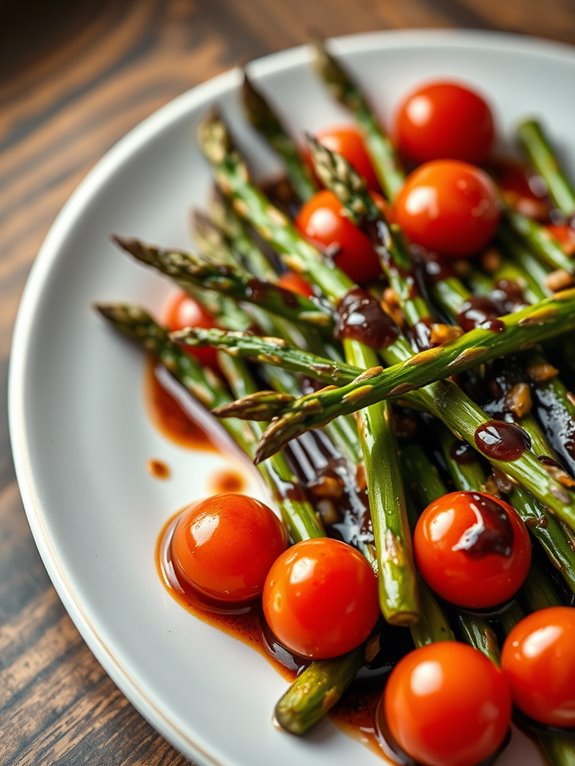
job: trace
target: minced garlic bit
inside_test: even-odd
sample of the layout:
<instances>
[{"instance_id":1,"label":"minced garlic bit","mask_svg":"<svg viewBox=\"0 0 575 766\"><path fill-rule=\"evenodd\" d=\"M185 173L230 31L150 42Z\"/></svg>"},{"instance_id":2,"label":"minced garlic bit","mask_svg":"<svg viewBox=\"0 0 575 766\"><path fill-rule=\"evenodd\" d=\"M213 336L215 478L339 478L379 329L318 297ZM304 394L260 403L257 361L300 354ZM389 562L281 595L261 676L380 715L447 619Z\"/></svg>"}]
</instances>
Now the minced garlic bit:
<instances>
[{"instance_id":1,"label":"minced garlic bit","mask_svg":"<svg viewBox=\"0 0 575 766\"><path fill-rule=\"evenodd\" d=\"M528 383L522 382L514 385L507 394L506 399L506 403L509 410L515 415L520 418L527 414L531 411L533 404L530 387Z\"/></svg>"},{"instance_id":2,"label":"minced garlic bit","mask_svg":"<svg viewBox=\"0 0 575 766\"><path fill-rule=\"evenodd\" d=\"M564 269L557 269L546 276L545 281L546 287L554 292L557 292L568 287L572 286L575 282L574 276Z\"/></svg>"},{"instance_id":3,"label":"minced garlic bit","mask_svg":"<svg viewBox=\"0 0 575 766\"><path fill-rule=\"evenodd\" d=\"M559 370L549 363L543 362L528 365L527 372L531 380L535 382L545 382L554 378L559 374Z\"/></svg>"},{"instance_id":4,"label":"minced garlic bit","mask_svg":"<svg viewBox=\"0 0 575 766\"><path fill-rule=\"evenodd\" d=\"M464 332L462 328L457 326L439 323L433 323L430 328L430 342L432 346L437 346L445 344L461 336Z\"/></svg>"}]
</instances>

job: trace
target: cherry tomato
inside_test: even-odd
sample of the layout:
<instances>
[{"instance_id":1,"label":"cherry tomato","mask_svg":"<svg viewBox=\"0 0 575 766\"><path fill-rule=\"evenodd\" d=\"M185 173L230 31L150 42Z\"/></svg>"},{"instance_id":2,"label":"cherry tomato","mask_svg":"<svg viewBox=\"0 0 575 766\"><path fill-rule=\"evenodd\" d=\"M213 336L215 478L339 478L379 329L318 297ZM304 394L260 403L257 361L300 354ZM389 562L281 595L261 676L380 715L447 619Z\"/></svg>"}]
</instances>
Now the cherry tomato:
<instances>
[{"instance_id":1,"label":"cherry tomato","mask_svg":"<svg viewBox=\"0 0 575 766\"><path fill-rule=\"evenodd\" d=\"M509 689L501 671L480 652L464 644L453 642L437 642L411 652L399 661L391 673L385 689L383 707L385 718L382 728L387 728L398 745L404 752L419 763L429 766L475 766L493 754L503 742L510 725L511 705Z\"/></svg>"},{"instance_id":2,"label":"cherry tomato","mask_svg":"<svg viewBox=\"0 0 575 766\"><path fill-rule=\"evenodd\" d=\"M313 291L311 286L306 279L296 272L292 271L286 271L277 279L277 284L282 287L305 297L313 297Z\"/></svg>"},{"instance_id":3,"label":"cherry tomato","mask_svg":"<svg viewBox=\"0 0 575 766\"><path fill-rule=\"evenodd\" d=\"M461 257L472 255L486 247L495 234L499 221L500 214L496 189L490 178L481 170L466 163L449 160L437 160L423 165L410 174L395 201L393 207L394 218L411 241L428 249L448 256Z\"/></svg>"},{"instance_id":4,"label":"cherry tomato","mask_svg":"<svg viewBox=\"0 0 575 766\"><path fill-rule=\"evenodd\" d=\"M502 653L502 668L510 686L514 703L526 714L542 724L570 728L575 726L575 609L568 607L550 607L536 612L521 620L506 637Z\"/></svg>"},{"instance_id":5,"label":"cherry tomato","mask_svg":"<svg viewBox=\"0 0 575 766\"><path fill-rule=\"evenodd\" d=\"M296 654L313 659L325 659L341 655L353 649L366 639L377 621L379 610L376 576L364 557L349 545L333 539L319 538L297 543L278 558L270 570L264 587L263 600L264 615L271 630L281 643Z\"/></svg>"},{"instance_id":6,"label":"cherry tomato","mask_svg":"<svg viewBox=\"0 0 575 766\"><path fill-rule=\"evenodd\" d=\"M550 225L547 227L552 236L557 240L567 255L575 255L575 227L564 224L562 225Z\"/></svg>"},{"instance_id":7,"label":"cherry tomato","mask_svg":"<svg viewBox=\"0 0 575 766\"><path fill-rule=\"evenodd\" d=\"M490 170L496 179L497 184L506 203L527 217L546 222L549 216L549 202L545 195L546 190L538 176L531 174L525 166L518 162L506 159L507 160L498 160L490 163Z\"/></svg>"},{"instance_id":8,"label":"cherry tomato","mask_svg":"<svg viewBox=\"0 0 575 766\"><path fill-rule=\"evenodd\" d=\"M490 108L483 98L473 90L458 83L441 81L427 84L411 93L401 104L396 116L395 129L399 151L407 158L417 164L437 159L451 159L480 164L488 157L494 138L494 123Z\"/></svg>"},{"instance_id":9,"label":"cherry tomato","mask_svg":"<svg viewBox=\"0 0 575 766\"><path fill-rule=\"evenodd\" d=\"M456 605L474 609L490 608L505 602L515 594L527 576L531 559L531 544L525 525L511 506L497 497L484 493L459 491L444 495L429 505L419 518L414 535L414 550L418 568L428 585L441 597Z\"/></svg>"},{"instance_id":10,"label":"cherry tomato","mask_svg":"<svg viewBox=\"0 0 575 766\"><path fill-rule=\"evenodd\" d=\"M351 126L327 128L318 132L316 136L320 143L330 150L341 154L364 179L371 190L378 191L380 187L370 158L361 135L357 129Z\"/></svg>"},{"instance_id":11,"label":"cherry tomato","mask_svg":"<svg viewBox=\"0 0 575 766\"><path fill-rule=\"evenodd\" d=\"M175 528L171 543L171 557L177 576L205 596L220 602L241 603L253 600L261 594L266 576L273 562L286 548L287 536L282 523L266 505L255 499L240 494L226 493L213 496L187 507L183 512Z\"/></svg>"},{"instance_id":12,"label":"cherry tomato","mask_svg":"<svg viewBox=\"0 0 575 766\"><path fill-rule=\"evenodd\" d=\"M182 291L175 294L168 306L165 317L166 326L172 332L189 327L212 328L216 326L212 316L192 297ZM194 348L186 347L186 352L198 359L203 365L208 366L217 372L219 368L217 361L217 350L209 347L201 348Z\"/></svg>"},{"instance_id":13,"label":"cherry tomato","mask_svg":"<svg viewBox=\"0 0 575 766\"><path fill-rule=\"evenodd\" d=\"M333 193L325 189L317 193L304 204L297 217L296 224L299 230L315 244L324 249L330 247L334 247L334 262L341 269L356 283L363 284L377 279L382 273L378 258L374 252L367 236L360 231L344 214L342 205Z\"/></svg>"}]
</instances>

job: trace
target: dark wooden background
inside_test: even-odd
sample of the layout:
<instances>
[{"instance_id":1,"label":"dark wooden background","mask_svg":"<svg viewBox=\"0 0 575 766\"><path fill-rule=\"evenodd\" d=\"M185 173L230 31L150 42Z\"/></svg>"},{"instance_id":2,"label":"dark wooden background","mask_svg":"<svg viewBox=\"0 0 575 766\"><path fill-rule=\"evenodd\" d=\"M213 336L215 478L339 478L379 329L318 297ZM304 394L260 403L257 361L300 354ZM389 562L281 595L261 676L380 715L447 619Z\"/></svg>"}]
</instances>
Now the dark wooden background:
<instances>
[{"instance_id":1,"label":"dark wooden background","mask_svg":"<svg viewBox=\"0 0 575 766\"><path fill-rule=\"evenodd\" d=\"M23 285L38 248L59 209L88 170L125 132L174 96L238 62L303 42L311 29L332 36L384 28L427 27L467 27L527 33L575 44L575 0L366 0L80 0L0 0L0 388L4 402L12 327ZM44 764L111 766L140 764L181 766L186 761L158 736L124 698L91 655L61 605L42 566L28 528L14 476L8 437L6 409L0 408L0 764Z\"/></svg>"}]
</instances>

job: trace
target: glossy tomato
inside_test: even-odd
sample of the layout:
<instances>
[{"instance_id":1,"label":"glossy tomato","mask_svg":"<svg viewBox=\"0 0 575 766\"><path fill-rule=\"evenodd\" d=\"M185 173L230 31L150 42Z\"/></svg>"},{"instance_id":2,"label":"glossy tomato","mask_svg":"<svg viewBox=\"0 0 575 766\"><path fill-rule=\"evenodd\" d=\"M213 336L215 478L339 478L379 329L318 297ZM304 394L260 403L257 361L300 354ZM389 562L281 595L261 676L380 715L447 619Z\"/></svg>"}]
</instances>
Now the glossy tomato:
<instances>
[{"instance_id":1,"label":"glossy tomato","mask_svg":"<svg viewBox=\"0 0 575 766\"><path fill-rule=\"evenodd\" d=\"M478 164L484 162L490 151L494 137L494 123L491 111L487 103L477 92L459 83L439 81L430 83L415 90L402 102L396 116L395 125L396 139L400 153L416 164L438 159L453 159Z\"/></svg>"},{"instance_id":2,"label":"glossy tomato","mask_svg":"<svg viewBox=\"0 0 575 766\"><path fill-rule=\"evenodd\" d=\"M227 493L214 496L193 504L184 510L175 527L170 550L175 571L178 577L200 593L216 601L236 604L253 600L261 594L266 576L273 562L286 548L287 536L282 523L269 508L258 500L240 494Z\"/></svg>"},{"instance_id":3,"label":"glossy tomato","mask_svg":"<svg viewBox=\"0 0 575 766\"><path fill-rule=\"evenodd\" d=\"M189 327L212 328L216 326L213 317L193 298L183 291L179 291L173 297L168 305L165 316L165 322L168 329L173 332ZM201 348L194 348L186 347L186 352L198 359L202 364L208 366L217 372L219 368L217 361L217 350L209 347Z\"/></svg>"},{"instance_id":4,"label":"glossy tomato","mask_svg":"<svg viewBox=\"0 0 575 766\"><path fill-rule=\"evenodd\" d=\"M366 639L377 621L379 610L376 576L364 557L352 547L342 542L326 538L318 538L297 543L278 558L270 570L264 587L263 600L264 615L271 630L278 640L293 653L313 659L324 659L341 655L353 649Z\"/></svg>"},{"instance_id":5,"label":"glossy tomato","mask_svg":"<svg viewBox=\"0 0 575 766\"><path fill-rule=\"evenodd\" d=\"M497 192L491 179L481 170L467 163L449 160L437 160L421 166L408 177L393 205L394 218L411 241L433 251L452 257L463 257L473 255L487 246L495 234L499 222L500 214Z\"/></svg>"},{"instance_id":6,"label":"glossy tomato","mask_svg":"<svg viewBox=\"0 0 575 766\"><path fill-rule=\"evenodd\" d=\"M575 727L575 609L568 607L550 607L531 614L519 622L507 636L502 650L502 669L509 682L514 703L527 715L543 724L567 728Z\"/></svg>"},{"instance_id":7,"label":"glossy tomato","mask_svg":"<svg viewBox=\"0 0 575 766\"><path fill-rule=\"evenodd\" d=\"M364 179L371 190L378 191L380 187L370 158L363 139L359 131L352 126L325 128L316 134L317 140L328 149L341 154Z\"/></svg>"},{"instance_id":8,"label":"glossy tomato","mask_svg":"<svg viewBox=\"0 0 575 766\"><path fill-rule=\"evenodd\" d=\"M390 732L394 740L404 752L419 763L429 766L475 766L496 752L504 740L510 725L511 705L509 689L501 671L480 652L464 644L453 642L437 642L409 653L394 667L385 689L383 710L385 717L381 728Z\"/></svg>"},{"instance_id":9,"label":"glossy tomato","mask_svg":"<svg viewBox=\"0 0 575 766\"><path fill-rule=\"evenodd\" d=\"M575 254L575 228L570 225L563 224L561 225L549 225L548 229L550 233L561 246L566 254L571 256Z\"/></svg>"},{"instance_id":10,"label":"glossy tomato","mask_svg":"<svg viewBox=\"0 0 575 766\"><path fill-rule=\"evenodd\" d=\"M322 249L333 248L334 263L347 274L353 282L364 284L374 280L381 276L381 267L368 238L345 216L343 206L332 192L324 190L317 193L304 204L297 217L296 224L299 230L310 240Z\"/></svg>"},{"instance_id":11,"label":"glossy tomato","mask_svg":"<svg viewBox=\"0 0 575 766\"><path fill-rule=\"evenodd\" d=\"M525 526L511 505L487 493L459 491L444 495L429 505L420 516L414 533L414 550L417 566L426 582L439 596L456 605L474 609L490 608L501 604L513 597L527 576L531 559L531 543Z\"/></svg>"},{"instance_id":12,"label":"glossy tomato","mask_svg":"<svg viewBox=\"0 0 575 766\"><path fill-rule=\"evenodd\" d=\"M285 289L292 291L304 297L313 297L313 291L311 286L305 278L296 272L292 271L286 271L277 279L277 284Z\"/></svg>"}]
</instances>

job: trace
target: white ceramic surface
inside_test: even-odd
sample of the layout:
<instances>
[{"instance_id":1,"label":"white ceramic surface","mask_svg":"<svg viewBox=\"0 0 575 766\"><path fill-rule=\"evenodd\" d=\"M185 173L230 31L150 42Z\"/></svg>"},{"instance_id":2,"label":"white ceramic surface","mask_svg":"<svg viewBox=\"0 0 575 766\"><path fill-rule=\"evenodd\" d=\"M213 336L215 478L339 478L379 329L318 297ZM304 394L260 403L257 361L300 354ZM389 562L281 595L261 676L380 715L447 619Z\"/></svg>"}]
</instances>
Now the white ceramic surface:
<instances>
[{"instance_id":1,"label":"white ceramic surface","mask_svg":"<svg viewBox=\"0 0 575 766\"><path fill-rule=\"evenodd\" d=\"M209 492L208 475L234 458L177 449L154 430L143 408L143 364L140 354L115 335L89 308L93 301L128 299L158 309L170 290L160 278L133 263L110 244L108 234L115 232L174 246L188 246L187 217L190 206L203 203L210 175L193 142L198 119L212 103L220 103L258 170L272 171L277 165L241 120L237 97L239 73L233 70L183 95L131 131L93 170L67 204L49 234L31 274L18 316L10 375L10 427L18 477L32 532L48 571L64 603L87 643L109 674L147 719L184 753L202 763L232 766L308 766L381 763L377 756L327 723L305 741L278 732L270 723L271 708L286 684L262 657L226 635L193 618L167 595L153 567L156 537L165 520L182 505ZM525 39L475 32L413 32L369 34L335 40L333 50L344 56L386 118L402 95L414 84L433 77L459 77L484 90L495 110L500 134L509 135L518 118L532 113L544 117L553 139L575 171L575 101L569 97L575 77L575 54L566 47ZM250 71L276 101L294 129L311 130L348 119L330 100L310 70L308 50L299 48L256 61ZM527 740L516 734L500 763L534 765L541 760ZM173 468L173 479L161 483L145 471L149 458L163 459ZM256 475L245 465L253 493L266 497Z\"/></svg>"}]
</instances>

